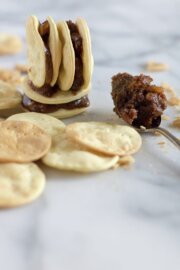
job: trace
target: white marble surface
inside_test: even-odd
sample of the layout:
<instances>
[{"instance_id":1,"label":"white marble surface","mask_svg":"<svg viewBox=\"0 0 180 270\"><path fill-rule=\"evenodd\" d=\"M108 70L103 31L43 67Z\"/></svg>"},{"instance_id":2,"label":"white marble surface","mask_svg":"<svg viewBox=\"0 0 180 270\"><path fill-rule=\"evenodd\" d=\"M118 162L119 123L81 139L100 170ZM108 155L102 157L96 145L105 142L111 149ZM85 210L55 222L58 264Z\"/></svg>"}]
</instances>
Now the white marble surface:
<instances>
[{"instance_id":1,"label":"white marble surface","mask_svg":"<svg viewBox=\"0 0 180 270\"><path fill-rule=\"evenodd\" d=\"M46 170L48 180L45 192L41 198L32 204L18 209L0 211L0 269L9 270L93 270L180 270L180 182L179 153L168 141L163 149L158 143L163 138L145 135L143 139L143 147L137 155L134 167L129 170L120 169L97 174L85 175ZM93 43L95 66L91 99L91 108L87 113L65 122L88 120L109 120L115 122L119 121L112 111L112 103L110 95L110 77L121 70L136 74L143 72L143 64L150 60L161 61L170 64L170 71L152 74L156 83L167 82L173 86L180 92L180 34L179 30L180 6L179 0L130 0L126 1L120 0L104 1L100 0L82 1L73 0L51 1L29 1L7 0L0 3L0 31L19 33L25 39L24 24L28 14L36 14L42 19L51 14L56 19L74 19L78 16L84 16L90 25ZM0 66L12 66L18 62L25 62L25 54L16 56L0 58ZM170 128L168 121L161 124L168 127L175 134L180 137L179 131ZM173 118L179 111L170 109L166 113Z\"/></svg>"}]
</instances>

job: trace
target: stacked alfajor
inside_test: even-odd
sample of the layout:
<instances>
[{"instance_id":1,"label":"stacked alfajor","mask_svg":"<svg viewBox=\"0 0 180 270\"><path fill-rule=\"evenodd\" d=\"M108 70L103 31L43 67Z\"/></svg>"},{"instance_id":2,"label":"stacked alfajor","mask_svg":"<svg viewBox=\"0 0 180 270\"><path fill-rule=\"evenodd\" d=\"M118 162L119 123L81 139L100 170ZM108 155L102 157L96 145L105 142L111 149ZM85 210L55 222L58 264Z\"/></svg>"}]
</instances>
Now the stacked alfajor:
<instances>
[{"instance_id":1,"label":"stacked alfajor","mask_svg":"<svg viewBox=\"0 0 180 270\"><path fill-rule=\"evenodd\" d=\"M28 61L29 69L28 74L24 81L23 87L24 93L22 103L23 108L25 111L29 111L49 114L58 118L67 118L83 112L89 107L88 93L91 86L91 80L93 68L93 58L91 48L91 41L89 29L85 20L79 17L74 24L72 21L60 21L56 24L50 16L41 24L35 16L30 16L27 22L26 29L27 41Z\"/></svg>"}]
</instances>

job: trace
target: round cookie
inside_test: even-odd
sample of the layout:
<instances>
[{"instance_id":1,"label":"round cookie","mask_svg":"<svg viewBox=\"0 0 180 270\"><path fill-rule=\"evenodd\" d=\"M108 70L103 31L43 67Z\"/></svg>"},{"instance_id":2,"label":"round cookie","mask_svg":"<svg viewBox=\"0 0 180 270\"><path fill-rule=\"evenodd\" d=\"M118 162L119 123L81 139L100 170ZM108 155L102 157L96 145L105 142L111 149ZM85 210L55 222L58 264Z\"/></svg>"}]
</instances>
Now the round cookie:
<instances>
[{"instance_id":1,"label":"round cookie","mask_svg":"<svg viewBox=\"0 0 180 270\"><path fill-rule=\"evenodd\" d=\"M138 132L134 129L128 126L114 125L109 123L97 122L83 122L79 123L74 123L67 126L66 130L67 136L81 145L86 147L98 153L109 155L111 156L116 155L122 156L123 155L129 155L137 152L140 147L142 142L141 137Z\"/></svg>"},{"instance_id":2,"label":"round cookie","mask_svg":"<svg viewBox=\"0 0 180 270\"><path fill-rule=\"evenodd\" d=\"M43 41L38 31L39 23L38 19L34 16L30 16L27 21L26 28L27 48L28 59L29 69L28 75L30 80L32 81L35 86L40 87L44 85L46 77L46 60L45 49Z\"/></svg>"},{"instance_id":3,"label":"round cookie","mask_svg":"<svg viewBox=\"0 0 180 270\"><path fill-rule=\"evenodd\" d=\"M16 114L8 118L7 120L24 121L26 121L38 126L51 136L57 135L63 130L64 130L65 125L62 121L58 120L55 118L46 114L31 112L26 112L28 113L24 113Z\"/></svg>"},{"instance_id":4,"label":"round cookie","mask_svg":"<svg viewBox=\"0 0 180 270\"><path fill-rule=\"evenodd\" d=\"M20 52L22 49L22 43L21 39L17 36L9 34L4 33L0 33L0 55L16 54Z\"/></svg>"},{"instance_id":5,"label":"round cookie","mask_svg":"<svg viewBox=\"0 0 180 270\"><path fill-rule=\"evenodd\" d=\"M68 110L64 109L60 109L52 113L48 114L49 115L50 115L59 119L63 119L72 117L80 114L86 111L89 107L82 107L84 108L80 108Z\"/></svg>"},{"instance_id":6,"label":"round cookie","mask_svg":"<svg viewBox=\"0 0 180 270\"><path fill-rule=\"evenodd\" d=\"M75 71L75 55L71 38L70 32L66 22L62 21L61 21L57 23L57 26L59 34L60 39L62 42L62 61L59 73L58 82L58 84L61 90L66 91L68 91L71 87L73 83L74 79Z\"/></svg>"},{"instance_id":7,"label":"round cookie","mask_svg":"<svg viewBox=\"0 0 180 270\"><path fill-rule=\"evenodd\" d=\"M56 83L59 73L59 69L61 61L62 52L61 51L62 48L61 41L59 38L58 30L56 25L53 19L50 16L46 18L49 23L50 33L49 31L48 45L50 50L52 62L53 68L53 76L52 80L50 84L52 87Z\"/></svg>"},{"instance_id":8,"label":"round cookie","mask_svg":"<svg viewBox=\"0 0 180 270\"><path fill-rule=\"evenodd\" d=\"M58 119L63 119L72 117L80 114L84 112L88 109L88 107L84 107L84 108L73 109L69 110L63 109L58 109L57 111L50 113L47 114L47 113L43 115L46 115L57 118ZM27 110L23 107L22 106L23 111L28 112L30 111Z\"/></svg>"},{"instance_id":9,"label":"round cookie","mask_svg":"<svg viewBox=\"0 0 180 270\"><path fill-rule=\"evenodd\" d=\"M23 111L22 107L21 105L17 105L19 106L10 109L6 109L0 110L0 117L5 118L9 117L15 114L22 113Z\"/></svg>"},{"instance_id":10,"label":"round cookie","mask_svg":"<svg viewBox=\"0 0 180 270\"><path fill-rule=\"evenodd\" d=\"M36 101L40 103L49 104L61 104L66 103L79 99L84 96L87 95L91 87L91 85L84 89L82 89L76 93L76 94L71 91L62 91L58 90L52 97L47 97L42 95L35 91L31 89L30 85L28 84L28 80L27 77L24 81L23 86L22 85L24 93L31 99Z\"/></svg>"},{"instance_id":11,"label":"round cookie","mask_svg":"<svg viewBox=\"0 0 180 270\"><path fill-rule=\"evenodd\" d=\"M91 39L89 29L86 21L82 18L78 18L76 21L76 24L78 28L80 34L82 38L83 44L82 63L83 61L83 73L84 81L83 88L87 88L90 83L92 75L93 69L93 63L94 65L93 59L91 45Z\"/></svg>"},{"instance_id":12,"label":"round cookie","mask_svg":"<svg viewBox=\"0 0 180 270\"><path fill-rule=\"evenodd\" d=\"M21 104L21 100L22 100L21 94L17 91L15 87L7 83L0 80L0 110L9 109L15 108L16 107Z\"/></svg>"},{"instance_id":13,"label":"round cookie","mask_svg":"<svg viewBox=\"0 0 180 270\"><path fill-rule=\"evenodd\" d=\"M54 138L52 145L49 152L43 157L42 161L47 165L56 169L72 171L88 173L89 172L93 172L102 171L114 167L118 162L119 158L118 156L112 157L99 156L94 153L89 152L83 147L71 141L66 135L65 128L64 131Z\"/></svg>"},{"instance_id":14,"label":"round cookie","mask_svg":"<svg viewBox=\"0 0 180 270\"><path fill-rule=\"evenodd\" d=\"M37 160L41 158L48 152L51 145L51 137L41 129L32 123L20 121L12 121L4 121L0 122L0 162L4 163L7 162L13 162L24 163L33 161Z\"/></svg>"},{"instance_id":15,"label":"round cookie","mask_svg":"<svg viewBox=\"0 0 180 270\"><path fill-rule=\"evenodd\" d=\"M56 83L59 73L59 69L61 61L61 42L59 38L57 27L53 19L49 16L47 19L46 23L48 22L49 31L49 35L47 43L47 49L39 32L39 26L40 24L38 20L35 16L30 16L27 22L26 30L27 36L28 56L28 60L30 68L28 73L29 77L33 84L37 87L42 87L46 82L46 76L48 71L46 69L46 50L48 49L50 52L53 70L52 74L52 78L50 84L52 87Z\"/></svg>"},{"instance_id":16,"label":"round cookie","mask_svg":"<svg viewBox=\"0 0 180 270\"><path fill-rule=\"evenodd\" d=\"M45 177L44 173L40 170L36 164L32 163L23 164L11 163L6 164L0 164L0 208L7 208L19 206L29 203L38 198L44 189L45 185Z\"/></svg>"},{"instance_id":17,"label":"round cookie","mask_svg":"<svg viewBox=\"0 0 180 270\"><path fill-rule=\"evenodd\" d=\"M0 81L2 81L10 84L14 86L19 85L23 82L23 77L19 71L14 69L0 68Z\"/></svg>"}]
</instances>

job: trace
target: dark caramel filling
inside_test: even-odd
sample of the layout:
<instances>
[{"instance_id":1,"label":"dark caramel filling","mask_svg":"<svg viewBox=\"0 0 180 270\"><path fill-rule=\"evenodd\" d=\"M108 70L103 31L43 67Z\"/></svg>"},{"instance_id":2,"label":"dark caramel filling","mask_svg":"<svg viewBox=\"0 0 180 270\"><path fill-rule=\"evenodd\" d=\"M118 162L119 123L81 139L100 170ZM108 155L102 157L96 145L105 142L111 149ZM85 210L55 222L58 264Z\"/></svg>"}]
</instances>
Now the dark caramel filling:
<instances>
[{"instance_id":1,"label":"dark caramel filling","mask_svg":"<svg viewBox=\"0 0 180 270\"><path fill-rule=\"evenodd\" d=\"M48 97L52 97L58 90L58 86L56 85L55 84L52 88L49 84L45 84L41 87L38 87L38 88L31 82L33 81L28 81L28 83L31 89L35 91L44 96Z\"/></svg>"},{"instance_id":2,"label":"dark caramel filling","mask_svg":"<svg viewBox=\"0 0 180 270\"><path fill-rule=\"evenodd\" d=\"M56 111L60 109L73 110L71 109L83 108L88 107L90 103L87 95L79 99L68 103L60 104L43 104L35 101L29 98L28 96L24 95L23 94L22 105L23 107L29 111L33 112L46 113L51 113Z\"/></svg>"},{"instance_id":3,"label":"dark caramel filling","mask_svg":"<svg viewBox=\"0 0 180 270\"><path fill-rule=\"evenodd\" d=\"M55 87L51 87L50 84L52 80L53 76L53 67L51 53L48 45L49 33L50 30L49 23L47 20L39 24L39 28L38 30L40 35L42 39L44 44L44 48L46 60L46 71L45 84L41 87L36 87L30 80L29 84L31 87L31 89L35 91L44 96L51 97L54 93Z\"/></svg>"},{"instance_id":4,"label":"dark caramel filling","mask_svg":"<svg viewBox=\"0 0 180 270\"><path fill-rule=\"evenodd\" d=\"M114 104L115 105L114 110L116 114L129 124L138 127L143 126L147 128L155 127L159 126L161 120L161 116L167 105L167 101L165 96L163 92L163 88L155 85L151 85L152 79L151 77L142 74L138 76L133 76L127 73L119 73L112 78L112 96Z\"/></svg>"},{"instance_id":5,"label":"dark caramel filling","mask_svg":"<svg viewBox=\"0 0 180 270\"><path fill-rule=\"evenodd\" d=\"M84 83L83 72L82 54L83 50L82 39L80 35L77 27L76 24L69 20L69 21L66 22L70 31L71 38L75 54L75 74L73 83L70 90L75 91L79 90L80 88L83 84Z\"/></svg>"},{"instance_id":6,"label":"dark caramel filling","mask_svg":"<svg viewBox=\"0 0 180 270\"><path fill-rule=\"evenodd\" d=\"M51 83L53 76L53 69L51 53L48 44L48 42L50 30L49 22L47 20L42 23L39 24L39 33L44 43L46 59L46 73L45 84L47 84L47 85Z\"/></svg>"}]
</instances>

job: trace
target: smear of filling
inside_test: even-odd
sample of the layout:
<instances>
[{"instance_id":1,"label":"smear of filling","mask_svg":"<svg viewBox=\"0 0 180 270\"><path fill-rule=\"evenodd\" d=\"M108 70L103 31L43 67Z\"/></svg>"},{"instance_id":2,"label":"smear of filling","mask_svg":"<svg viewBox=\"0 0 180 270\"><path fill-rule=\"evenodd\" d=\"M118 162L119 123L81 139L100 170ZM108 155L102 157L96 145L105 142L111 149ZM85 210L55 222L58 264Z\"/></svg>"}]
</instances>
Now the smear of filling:
<instances>
[{"instance_id":1,"label":"smear of filling","mask_svg":"<svg viewBox=\"0 0 180 270\"><path fill-rule=\"evenodd\" d=\"M167 100L163 92L163 88L155 85L151 85L152 79L151 77L142 74L138 76L133 76L127 73L120 73L112 77L112 93L111 93L114 104L114 110L119 117L123 118L124 121L131 125L138 127L143 126L147 128L156 127L160 124L162 115L167 106Z\"/></svg>"},{"instance_id":2,"label":"smear of filling","mask_svg":"<svg viewBox=\"0 0 180 270\"><path fill-rule=\"evenodd\" d=\"M44 84L42 87L38 87L38 88L35 86L34 85L32 82L33 81L28 81L28 83L31 89L35 91L36 92L37 92L41 95L48 97L52 97L58 90L58 86L56 85L53 86L53 87L48 84Z\"/></svg>"},{"instance_id":3,"label":"smear of filling","mask_svg":"<svg viewBox=\"0 0 180 270\"><path fill-rule=\"evenodd\" d=\"M49 22L47 20L42 23L39 23L39 27L38 30L40 35L42 39L44 44L44 48L46 61L46 71L45 84L41 87L36 87L30 80L29 84L31 88L32 89L40 94L44 96L50 97L55 93L55 89L58 87L51 87L50 84L52 80L53 76L53 67L51 53L48 44L48 42L50 30Z\"/></svg>"},{"instance_id":4,"label":"smear of filling","mask_svg":"<svg viewBox=\"0 0 180 270\"><path fill-rule=\"evenodd\" d=\"M69 21L66 22L70 31L71 39L72 41L75 54L75 74L73 83L70 90L76 91L80 89L84 82L83 73L82 51L83 52L82 38L80 35L77 27L76 24L69 20Z\"/></svg>"},{"instance_id":5,"label":"smear of filling","mask_svg":"<svg viewBox=\"0 0 180 270\"><path fill-rule=\"evenodd\" d=\"M71 109L83 108L88 107L90 103L87 95L81 98L71 102L62 104L43 104L35 101L29 98L28 96L24 95L23 94L22 102L22 106L29 111L33 112L46 113L51 113L56 111L60 109L73 110Z\"/></svg>"},{"instance_id":6,"label":"smear of filling","mask_svg":"<svg viewBox=\"0 0 180 270\"><path fill-rule=\"evenodd\" d=\"M52 80L53 76L53 67L51 53L48 45L48 41L50 32L50 28L49 23L47 20L42 23L39 24L39 33L43 41L45 49L46 61L46 73L45 84L50 84Z\"/></svg>"}]
</instances>

